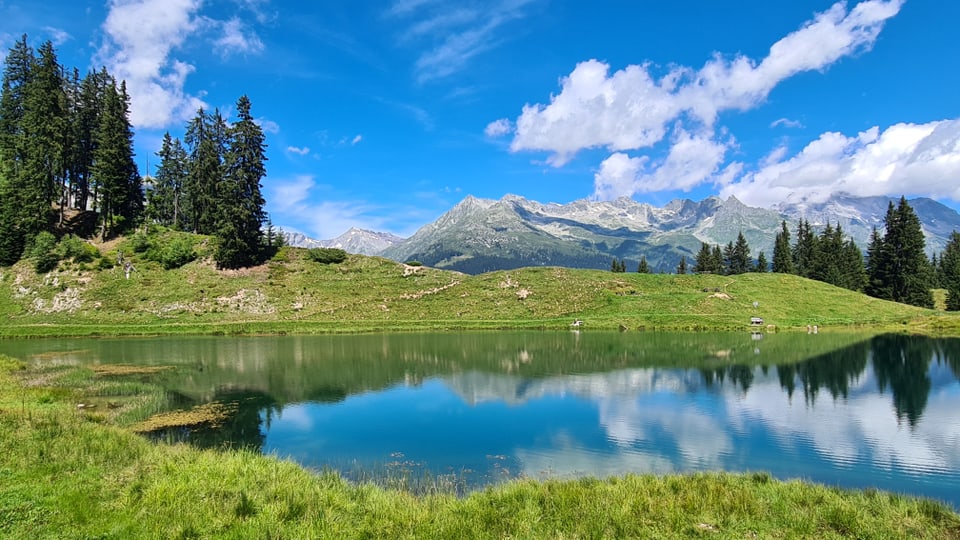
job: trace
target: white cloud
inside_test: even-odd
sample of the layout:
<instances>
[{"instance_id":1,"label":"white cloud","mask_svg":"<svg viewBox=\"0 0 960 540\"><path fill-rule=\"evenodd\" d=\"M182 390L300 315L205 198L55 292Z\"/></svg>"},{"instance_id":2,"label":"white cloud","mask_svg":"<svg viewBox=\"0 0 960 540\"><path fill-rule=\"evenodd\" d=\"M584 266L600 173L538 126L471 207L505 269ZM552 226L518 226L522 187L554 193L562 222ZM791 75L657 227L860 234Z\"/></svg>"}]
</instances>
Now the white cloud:
<instances>
[{"instance_id":1,"label":"white cloud","mask_svg":"<svg viewBox=\"0 0 960 540\"><path fill-rule=\"evenodd\" d=\"M103 24L104 40L94 61L105 66L119 80L125 80L131 97L130 120L135 127L160 128L192 118L198 108L207 106L202 99L202 93L191 94L184 90L187 78L195 69L194 65L173 57L173 53L186 43L211 31L219 31L220 35L212 42L216 49L225 55L232 52L255 53L263 49L263 43L237 18L221 21L200 15L204 0L110 0L107 18Z\"/></svg>"},{"instance_id":2,"label":"white cloud","mask_svg":"<svg viewBox=\"0 0 960 540\"><path fill-rule=\"evenodd\" d=\"M363 138L361 134L357 134L351 141L351 145L355 145L359 144L362 140Z\"/></svg>"},{"instance_id":3,"label":"white cloud","mask_svg":"<svg viewBox=\"0 0 960 540\"><path fill-rule=\"evenodd\" d=\"M769 127L774 128L781 126L789 128L803 128L804 126L800 121L788 119L789 118L779 118L771 123Z\"/></svg>"},{"instance_id":4,"label":"white cloud","mask_svg":"<svg viewBox=\"0 0 960 540\"><path fill-rule=\"evenodd\" d=\"M560 80L561 92L551 97L550 104L525 105L515 123L515 134L511 144L511 151L545 151L551 153L546 162L556 167L564 165L581 150L602 147L614 153L598 172L596 197L603 198L614 193L624 195L656 189L688 189L704 181L729 182L729 177L714 178L728 143L711 140L717 113L726 110L746 110L760 105L780 82L798 73L825 69L842 58L871 48L886 20L898 13L903 0L868 0L858 4L848 11L844 3L838 3L772 45L767 56L759 62L741 55L728 59L716 54L698 70L681 66L672 68L658 79L651 64L630 65L611 74L609 65L596 59L579 63L569 75ZM676 122L697 126L698 137L677 137L668 157L653 166L667 170L646 171L650 159L616 154L655 146L667 136L669 125ZM704 156L695 155L696 150L706 151ZM788 119L773 123L788 125Z\"/></svg>"},{"instance_id":5,"label":"white cloud","mask_svg":"<svg viewBox=\"0 0 960 540\"><path fill-rule=\"evenodd\" d=\"M292 146L288 146L285 150L289 153L296 154L302 156L304 156L310 153L310 147L303 147L303 148Z\"/></svg>"},{"instance_id":6,"label":"white cloud","mask_svg":"<svg viewBox=\"0 0 960 540\"><path fill-rule=\"evenodd\" d=\"M51 43L55 46L59 46L68 41L73 37L67 32L61 29L47 26L42 29L48 34L49 34Z\"/></svg>"},{"instance_id":7,"label":"white cloud","mask_svg":"<svg viewBox=\"0 0 960 540\"><path fill-rule=\"evenodd\" d=\"M484 5L466 6L462 4L438 2L431 0L401 0L393 4L386 12L386 16L393 18L404 18L410 25L401 33L400 43L407 44L425 42L425 49L415 64L416 78L420 82L446 77L460 70L475 56L501 45L504 41L501 28L508 23L524 17L523 8L534 0L498 0Z\"/></svg>"},{"instance_id":8,"label":"white cloud","mask_svg":"<svg viewBox=\"0 0 960 540\"><path fill-rule=\"evenodd\" d=\"M263 118L255 119L255 123L260 126L265 133L276 134L280 132L280 127L278 123L274 121Z\"/></svg>"},{"instance_id":9,"label":"white cloud","mask_svg":"<svg viewBox=\"0 0 960 540\"><path fill-rule=\"evenodd\" d=\"M218 51L219 50L222 55L226 56L232 53L251 54L255 54L263 51L264 45L257 35L245 27L243 23L237 18L232 18L226 21L215 23L222 28L222 35L213 42Z\"/></svg>"},{"instance_id":10,"label":"white cloud","mask_svg":"<svg viewBox=\"0 0 960 540\"><path fill-rule=\"evenodd\" d=\"M200 97L184 93L185 78L195 69L192 65L170 58L171 51L181 45L198 28L199 20L196 16L202 4L202 0L112 0L107 18L103 25L105 41L98 54L111 73L119 79L125 80L131 97L131 122L138 127L163 127L174 121L183 121L205 104Z\"/></svg>"},{"instance_id":11,"label":"white cloud","mask_svg":"<svg viewBox=\"0 0 960 540\"><path fill-rule=\"evenodd\" d=\"M302 231L310 237L318 239L329 239L337 237L352 227L375 230L381 230L385 220L370 214L377 209L370 204L360 201L345 201L331 200L325 197L321 203L311 197L316 192L330 188L318 184L312 175L299 175L288 179L269 179L264 184L268 211L274 224L285 229Z\"/></svg>"},{"instance_id":12,"label":"white cloud","mask_svg":"<svg viewBox=\"0 0 960 540\"><path fill-rule=\"evenodd\" d=\"M746 174L740 180L725 187L720 196L733 195L747 204L766 207L781 201L807 199L815 202L824 200L833 193L842 192L857 196L897 194L913 194L960 200L960 125L960 118L921 124L896 124L881 132L877 126L851 137L835 132L825 133L789 159L782 148L768 158L758 170Z\"/></svg>"},{"instance_id":13,"label":"white cloud","mask_svg":"<svg viewBox=\"0 0 960 540\"><path fill-rule=\"evenodd\" d=\"M636 193L653 192L668 189L679 189L687 191L706 180L712 178L718 183L724 183L723 176L718 174L727 150L732 143L717 142L708 137L694 135L682 130L677 130L667 155L661 162L651 163L648 156L632 157L620 152L616 152L602 162L594 180L594 197L601 200L608 200L623 196L628 197Z\"/></svg>"},{"instance_id":14,"label":"white cloud","mask_svg":"<svg viewBox=\"0 0 960 540\"><path fill-rule=\"evenodd\" d=\"M499 119L492 122L487 125L484 131L485 135L492 138L495 138L503 136L509 133L514 129L509 119L503 118L504 119Z\"/></svg>"}]
</instances>

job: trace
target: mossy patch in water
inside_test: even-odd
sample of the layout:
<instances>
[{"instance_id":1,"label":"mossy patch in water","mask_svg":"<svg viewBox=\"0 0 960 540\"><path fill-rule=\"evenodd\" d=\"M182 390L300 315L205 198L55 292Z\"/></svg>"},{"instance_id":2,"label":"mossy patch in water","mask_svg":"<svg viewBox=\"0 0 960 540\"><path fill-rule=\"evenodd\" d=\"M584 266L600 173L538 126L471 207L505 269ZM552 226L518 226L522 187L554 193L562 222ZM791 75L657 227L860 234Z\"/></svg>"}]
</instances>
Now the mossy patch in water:
<instances>
[{"instance_id":1,"label":"mossy patch in water","mask_svg":"<svg viewBox=\"0 0 960 540\"><path fill-rule=\"evenodd\" d=\"M116 376L153 374L168 370L173 368L173 366L139 366L116 364L103 364L91 366L91 370L98 376Z\"/></svg>"},{"instance_id":2,"label":"mossy patch in water","mask_svg":"<svg viewBox=\"0 0 960 540\"><path fill-rule=\"evenodd\" d=\"M132 427L132 431L143 434L175 428L187 428L203 426L216 427L221 425L238 411L238 404L234 403L211 402L185 410L174 411L159 413Z\"/></svg>"}]
</instances>

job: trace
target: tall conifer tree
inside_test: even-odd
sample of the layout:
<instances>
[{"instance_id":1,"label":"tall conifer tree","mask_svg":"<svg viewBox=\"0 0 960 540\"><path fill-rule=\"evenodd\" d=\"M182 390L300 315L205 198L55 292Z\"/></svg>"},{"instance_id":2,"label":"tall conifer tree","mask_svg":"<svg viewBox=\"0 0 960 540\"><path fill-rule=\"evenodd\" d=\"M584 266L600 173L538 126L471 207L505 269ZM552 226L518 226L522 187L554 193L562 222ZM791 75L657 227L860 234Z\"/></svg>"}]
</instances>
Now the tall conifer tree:
<instances>
[{"instance_id":1,"label":"tall conifer tree","mask_svg":"<svg viewBox=\"0 0 960 540\"><path fill-rule=\"evenodd\" d=\"M260 182L265 175L266 147L264 134L251 115L249 98L244 95L237 102L238 121L227 131L228 147L225 154L224 174L218 187L219 205L216 226L218 245L215 257L219 266L234 268L255 265L259 258L262 238L261 227L265 219L264 204Z\"/></svg>"},{"instance_id":2,"label":"tall conifer tree","mask_svg":"<svg viewBox=\"0 0 960 540\"><path fill-rule=\"evenodd\" d=\"M776 235L773 256L773 263L772 272L779 273L791 274L794 272L793 259L790 242L790 235L785 219L782 223L781 231Z\"/></svg>"}]
</instances>

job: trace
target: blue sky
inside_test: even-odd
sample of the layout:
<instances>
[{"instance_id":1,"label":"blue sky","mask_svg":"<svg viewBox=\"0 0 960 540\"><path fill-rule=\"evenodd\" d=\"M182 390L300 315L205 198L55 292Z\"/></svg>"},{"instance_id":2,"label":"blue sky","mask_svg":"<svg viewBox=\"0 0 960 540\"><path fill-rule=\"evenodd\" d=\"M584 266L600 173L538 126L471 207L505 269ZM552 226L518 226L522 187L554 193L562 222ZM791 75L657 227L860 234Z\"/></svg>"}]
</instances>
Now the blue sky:
<instances>
[{"instance_id":1,"label":"blue sky","mask_svg":"<svg viewBox=\"0 0 960 540\"><path fill-rule=\"evenodd\" d=\"M468 195L497 199L510 192L542 202L629 197L660 206L677 197L735 196L751 205L769 207L786 200L819 200L839 191L857 195L930 196L957 208L960 197L960 70L956 69L960 48L954 29L960 17L960 2L929 0L806 1L800 2L676 0L670 2L521 0L374 0L355 2L283 2L276 0L142 0L15 2L0 0L0 44L5 52L23 32L34 46L52 39L62 64L85 70L103 65L129 84L140 172L153 172L163 132L178 136L197 107L218 108L229 118L237 97L246 93L267 136L269 162L263 185L273 224L317 238L333 238L353 226L408 236Z\"/></svg>"}]
</instances>

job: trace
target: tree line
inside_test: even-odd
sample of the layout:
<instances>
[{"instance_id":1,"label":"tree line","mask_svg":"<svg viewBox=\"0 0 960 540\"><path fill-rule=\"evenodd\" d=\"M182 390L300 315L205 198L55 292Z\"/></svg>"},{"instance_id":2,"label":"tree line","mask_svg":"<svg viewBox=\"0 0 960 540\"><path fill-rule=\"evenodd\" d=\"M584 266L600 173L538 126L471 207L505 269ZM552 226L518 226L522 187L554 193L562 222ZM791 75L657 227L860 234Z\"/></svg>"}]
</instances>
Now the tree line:
<instances>
[{"instance_id":1,"label":"tree line","mask_svg":"<svg viewBox=\"0 0 960 540\"><path fill-rule=\"evenodd\" d=\"M217 110L209 113L201 109L186 127L186 146L166 133L159 155L160 161L155 177L141 177L134 160L133 131L129 118L130 98L124 81L118 81L104 68L81 77L78 69L61 67L52 43L47 41L34 51L24 34L13 46L5 59L0 100L0 265L11 265L30 253L40 233L62 231L69 215L89 216L93 221L92 233L104 240L148 223L214 236L216 247L214 257L219 267L240 267L255 264L263 257L265 245L278 237L271 227L266 239L261 229L266 217L260 183L265 174L265 136L250 114L250 100L244 95L236 102L237 120L229 125Z\"/></svg>"},{"instance_id":2,"label":"tree line","mask_svg":"<svg viewBox=\"0 0 960 540\"><path fill-rule=\"evenodd\" d=\"M775 238L772 265L768 265L764 252L760 252L756 261L751 258L749 246L742 233L725 247L703 243L696 257L693 273L739 274L749 272L765 272L769 269L776 273L794 274L867 294L874 297L922 307L933 308L932 288L942 288L947 290L946 303L947 310L960 311L960 233L954 231L942 254L928 258L925 251L925 241L919 219L903 196L897 205L890 201L884 221L884 234L874 227L865 256L851 238L846 237L839 223L827 225L819 234L814 233L808 221L801 219L797 226L795 243L791 244L791 234L785 220ZM683 257L677 273L685 273L686 261Z\"/></svg>"}]
</instances>

